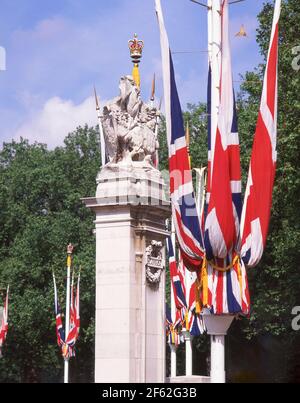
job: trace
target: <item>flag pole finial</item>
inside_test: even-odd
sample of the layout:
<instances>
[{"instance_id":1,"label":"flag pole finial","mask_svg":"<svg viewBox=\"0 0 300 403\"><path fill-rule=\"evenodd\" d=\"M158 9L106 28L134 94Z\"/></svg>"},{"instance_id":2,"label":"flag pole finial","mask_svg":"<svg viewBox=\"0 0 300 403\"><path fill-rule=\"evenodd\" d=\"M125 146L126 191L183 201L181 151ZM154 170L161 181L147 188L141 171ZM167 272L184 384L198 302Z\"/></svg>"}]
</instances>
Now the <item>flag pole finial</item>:
<instances>
[{"instance_id":1,"label":"flag pole finial","mask_svg":"<svg viewBox=\"0 0 300 403\"><path fill-rule=\"evenodd\" d=\"M154 102L155 98L156 82L156 77L155 72L153 78L152 82L151 95L150 101Z\"/></svg>"},{"instance_id":2,"label":"flag pole finial","mask_svg":"<svg viewBox=\"0 0 300 403\"><path fill-rule=\"evenodd\" d=\"M140 88L140 81L139 64L141 60L144 46L144 41L138 39L138 35L134 33L134 38L128 41L128 45L130 52L131 59L133 64L133 68L132 75L135 83L138 88Z\"/></svg>"},{"instance_id":3,"label":"flag pole finial","mask_svg":"<svg viewBox=\"0 0 300 403\"><path fill-rule=\"evenodd\" d=\"M238 33L235 34L236 37L246 37L248 36L246 31L244 25L241 25L241 27Z\"/></svg>"},{"instance_id":4,"label":"flag pole finial","mask_svg":"<svg viewBox=\"0 0 300 403\"><path fill-rule=\"evenodd\" d=\"M94 85L94 92L96 107L96 111L99 111L100 110L99 101L96 90L96 88Z\"/></svg>"}]
</instances>

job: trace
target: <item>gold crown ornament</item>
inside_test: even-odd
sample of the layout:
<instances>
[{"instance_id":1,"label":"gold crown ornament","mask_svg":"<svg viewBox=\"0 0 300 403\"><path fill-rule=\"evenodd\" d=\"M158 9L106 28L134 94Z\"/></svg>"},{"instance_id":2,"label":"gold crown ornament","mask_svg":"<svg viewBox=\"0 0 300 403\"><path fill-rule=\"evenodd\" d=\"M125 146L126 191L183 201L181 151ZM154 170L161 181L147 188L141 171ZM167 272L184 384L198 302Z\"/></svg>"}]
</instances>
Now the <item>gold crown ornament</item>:
<instances>
[{"instance_id":1,"label":"gold crown ornament","mask_svg":"<svg viewBox=\"0 0 300 403\"><path fill-rule=\"evenodd\" d=\"M132 73L133 79L137 87L140 89L140 85L141 81L140 78L139 69L138 67L141 59L144 46L144 42L141 40L139 40L137 34L134 34L134 39L129 40L128 42L128 46L130 51L130 55L133 63L133 69Z\"/></svg>"},{"instance_id":2,"label":"gold crown ornament","mask_svg":"<svg viewBox=\"0 0 300 403\"><path fill-rule=\"evenodd\" d=\"M144 42L142 40L138 40L138 38L137 34L134 34L134 39L129 40L128 42L128 46L129 48L132 61L135 64L139 64L141 59L144 46Z\"/></svg>"}]
</instances>

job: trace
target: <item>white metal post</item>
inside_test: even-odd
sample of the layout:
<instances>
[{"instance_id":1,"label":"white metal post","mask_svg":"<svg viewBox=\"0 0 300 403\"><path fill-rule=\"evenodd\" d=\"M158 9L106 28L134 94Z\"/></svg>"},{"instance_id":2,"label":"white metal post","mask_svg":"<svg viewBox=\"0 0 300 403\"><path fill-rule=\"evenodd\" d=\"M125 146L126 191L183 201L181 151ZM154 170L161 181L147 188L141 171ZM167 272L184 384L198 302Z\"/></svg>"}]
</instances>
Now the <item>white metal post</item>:
<instances>
[{"instance_id":1,"label":"white metal post","mask_svg":"<svg viewBox=\"0 0 300 403\"><path fill-rule=\"evenodd\" d=\"M186 361L186 376L189 377L193 375L193 358L192 341L192 337L190 334L190 332L185 332L185 343Z\"/></svg>"},{"instance_id":2,"label":"white metal post","mask_svg":"<svg viewBox=\"0 0 300 403\"><path fill-rule=\"evenodd\" d=\"M209 36L211 39L211 45L209 45L209 50L211 47L211 70L212 68L211 77L212 82L211 101L211 127L212 133L216 133L218 121L218 116L220 100L220 84L221 62L221 0L210 0L212 9L210 13L211 17L211 22L209 25L212 31ZM214 150L214 136L212 136L212 140L211 149Z\"/></svg>"},{"instance_id":3,"label":"white metal post","mask_svg":"<svg viewBox=\"0 0 300 403\"><path fill-rule=\"evenodd\" d=\"M208 50L209 60L211 64L211 79L212 83L211 94L211 129L213 134L215 134L217 129L220 99L220 87L222 39L221 4L221 0L208 0ZM233 319L233 316L228 316L204 315L204 318L208 333L211 337L211 383L226 383L225 366L225 336L230 325ZM210 136L212 140L211 147L214 151L214 135Z\"/></svg>"},{"instance_id":4,"label":"white metal post","mask_svg":"<svg viewBox=\"0 0 300 403\"><path fill-rule=\"evenodd\" d=\"M176 350L177 352L177 347L173 345L170 345L171 353L171 378L176 377L177 375L177 357ZM175 300L172 288L172 283L171 286L171 314L172 320L175 319L176 315L176 311ZM176 246L175 248L176 242L175 228L174 225L173 221L172 219L171 228L171 239L174 249L174 254L176 258Z\"/></svg>"},{"instance_id":5,"label":"white metal post","mask_svg":"<svg viewBox=\"0 0 300 403\"><path fill-rule=\"evenodd\" d=\"M186 370L185 372L186 376L192 376L192 364L193 360L192 341L192 337L190 334L188 323L186 323L185 326L185 330L183 330L183 332L185 339L185 353L186 359L185 364ZM185 272L185 281L186 289L191 289L192 284L194 281L191 276L192 276L190 272L186 269Z\"/></svg>"},{"instance_id":6,"label":"white metal post","mask_svg":"<svg viewBox=\"0 0 300 403\"><path fill-rule=\"evenodd\" d=\"M226 383L225 368L225 335L211 335L211 383Z\"/></svg>"},{"instance_id":7,"label":"white metal post","mask_svg":"<svg viewBox=\"0 0 300 403\"><path fill-rule=\"evenodd\" d=\"M66 342L69 333L70 317L70 284L71 260L71 256L73 248L74 247L70 244L68 245L67 254L67 280L66 301L66 305L65 326L65 340ZM65 357L64 362L64 383L68 383L69 381L69 359Z\"/></svg>"}]
</instances>

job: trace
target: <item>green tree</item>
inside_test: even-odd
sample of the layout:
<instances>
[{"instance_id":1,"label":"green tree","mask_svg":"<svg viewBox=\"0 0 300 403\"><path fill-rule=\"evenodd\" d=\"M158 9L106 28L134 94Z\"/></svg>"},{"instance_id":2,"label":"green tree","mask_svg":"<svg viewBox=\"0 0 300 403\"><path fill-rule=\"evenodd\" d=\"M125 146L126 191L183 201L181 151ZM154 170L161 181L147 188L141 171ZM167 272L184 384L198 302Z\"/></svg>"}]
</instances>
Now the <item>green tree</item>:
<instances>
[{"instance_id":1,"label":"green tree","mask_svg":"<svg viewBox=\"0 0 300 403\"><path fill-rule=\"evenodd\" d=\"M74 256L74 266L77 272L82 265L81 280L81 332L77 347L77 359L71 361L71 380L82 381L89 381L93 380L94 344L94 302L95 294L94 281L95 275L94 271L95 263L94 258L95 244L93 234L93 214L89 212L81 202L80 197L93 195L95 191L95 179L100 163L98 136L96 129L83 127L68 135L63 146L49 152L44 145L38 144L31 145L25 140L5 144L0 154L0 280L2 286L10 283L9 331L4 350L4 356L0 361L0 381L5 382L37 382L50 380L57 381L62 380L62 359L56 342L52 271L56 273L61 305L65 298L66 262L66 246L70 241L75 245Z\"/></svg>"}]
</instances>

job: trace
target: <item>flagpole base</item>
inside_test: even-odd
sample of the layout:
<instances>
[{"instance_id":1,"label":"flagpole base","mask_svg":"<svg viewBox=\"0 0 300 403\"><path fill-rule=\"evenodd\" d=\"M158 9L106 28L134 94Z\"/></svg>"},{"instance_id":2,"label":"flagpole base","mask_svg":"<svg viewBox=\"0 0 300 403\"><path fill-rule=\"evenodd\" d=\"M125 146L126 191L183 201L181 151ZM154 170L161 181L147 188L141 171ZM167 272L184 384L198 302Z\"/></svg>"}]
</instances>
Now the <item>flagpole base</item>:
<instances>
[{"instance_id":1,"label":"flagpole base","mask_svg":"<svg viewBox=\"0 0 300 403\"><path fill-rule=\"evenodd\" d=\"M203 318L206 326L207 332L211 337L211 371L210 375L211 383L226 383L225 362L225 338L235 316L231 315L212 315L209 311L205 310L203 314Z\"/></svg>"},{"instance_id":2,"label":"flagpole base","mask_svg":"<svg viewBox=\"0 0 300 403\"><path fill-rule=\"evenodd\" d=\"M173 378L177 376L177 347L173 344L169 344L171 353L171 359L170 357L171 363L171 371L170 375L172 379Z\"/></svg>"},{"instance_id":3,"label":"flagpole base","mask_svg":"<svg viewBox=\"0 0 300 403\"><path fill-rule=\"evenodd\" d=\"M69 360L65 359L64 362L64 383L69 383Z\"/></svg>"}]
</instances>

